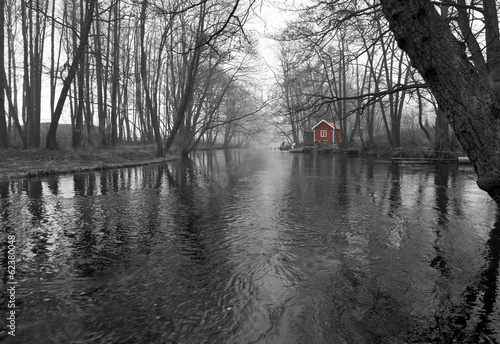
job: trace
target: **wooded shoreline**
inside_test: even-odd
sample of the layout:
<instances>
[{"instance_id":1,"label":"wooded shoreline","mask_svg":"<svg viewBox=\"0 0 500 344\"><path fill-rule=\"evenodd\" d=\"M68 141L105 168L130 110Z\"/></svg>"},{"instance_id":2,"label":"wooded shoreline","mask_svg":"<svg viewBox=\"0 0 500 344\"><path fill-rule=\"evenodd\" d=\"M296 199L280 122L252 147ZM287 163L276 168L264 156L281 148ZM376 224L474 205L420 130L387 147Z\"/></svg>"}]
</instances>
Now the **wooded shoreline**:
<instances>
[{"instance_id":1,"label":"wooded shoreline","mask_svg":"<svg viewBox=\"0 0 500 344\"><path fill-rule=\"evenodd\" d=\"M26 150L14 149L0 150L0 181L19 178L25 178L46 176L50 175L92 171L152 164L176 160L179 156L171 155L161 158L157 157L152 146L121 146L113 148L97 149L88 148L82 149L53 150L39 149Z\"/></svg>"},{"instance_id":2,"label":"wooded shoreline","mask_svg":"<svg viewBox=\"0 0 500 344\"><path fill-rule=\"evenodd\" d=\"M104 148L88 148L59 150L37 149L26 150L22 149L0 149L0 181L12 179L38 177L53 175L121 168L160 163L177 160L181 157L173 154L158 159L154 145L127 145ZM355 156L374 156L391 158L395 157L418 158L428 158L437 152L410 149L405 152L398 150L362 151L356 151ZM441 158L456 158L461 155L460 152L446 152L447 154L440 155ZM322 152L326 154L333 154L341 152L333 149L323 149Z\"/></svg>"}]
</instances>

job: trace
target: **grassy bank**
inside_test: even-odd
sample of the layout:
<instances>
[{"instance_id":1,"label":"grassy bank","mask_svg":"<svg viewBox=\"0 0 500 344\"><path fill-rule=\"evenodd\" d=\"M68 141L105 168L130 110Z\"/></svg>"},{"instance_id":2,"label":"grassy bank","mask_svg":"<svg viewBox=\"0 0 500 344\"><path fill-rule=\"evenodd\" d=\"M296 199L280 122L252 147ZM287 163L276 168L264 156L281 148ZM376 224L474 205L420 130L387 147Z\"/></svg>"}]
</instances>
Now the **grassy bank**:
<instances>
[{"instance_id":1,"label":"grassy bank","mask_svg":"<svg viewBox=\"0 0 500 344\"><path fill-rule=\"evenodd\" d=\"M124 167L136 166L168 161L177 159L177 156L169 156L160 159L155 156L154 149L150 146L120 146L116 147L103 149L95 149L91 148L63 150L54 151L48 150L20 150L14 149L0 150L0 179L21 178L88 171Z\"/></svg>"}]
</instances>

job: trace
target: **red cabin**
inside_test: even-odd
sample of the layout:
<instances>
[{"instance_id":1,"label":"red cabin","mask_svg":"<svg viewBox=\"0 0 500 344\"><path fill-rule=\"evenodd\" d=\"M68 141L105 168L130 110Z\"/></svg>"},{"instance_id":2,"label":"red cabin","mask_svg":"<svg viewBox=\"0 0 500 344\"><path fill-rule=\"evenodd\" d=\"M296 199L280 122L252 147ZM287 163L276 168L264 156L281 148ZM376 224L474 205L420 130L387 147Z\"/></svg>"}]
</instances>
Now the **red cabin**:
<instances>
[{"instance_id":1,"label":"red cabin","mask_svg":"<svg viewBox=\"0 0 500 344\"><path fill-rule=\"evenodd\" d=\"M331 122L323 120L313 126L314 134L314 141L326 141L332 143L337 143L341 141L340 127Z\"/></svg>"}]
</instances>

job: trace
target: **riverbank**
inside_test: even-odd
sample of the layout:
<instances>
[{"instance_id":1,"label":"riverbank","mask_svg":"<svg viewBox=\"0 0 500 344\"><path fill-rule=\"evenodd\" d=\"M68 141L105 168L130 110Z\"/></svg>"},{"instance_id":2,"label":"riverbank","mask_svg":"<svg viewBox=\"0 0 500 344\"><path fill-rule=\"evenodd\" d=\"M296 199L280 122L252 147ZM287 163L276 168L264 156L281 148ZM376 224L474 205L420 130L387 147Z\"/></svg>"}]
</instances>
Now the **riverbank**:
<instances>
[{"instance_id":1,"label":"riverbank","mask_svg":"<svg viewBox=\"0 0 500 344\"><path fill-rule=\"evenodd\" d=\"M364 150L358 145L353 147L340 149L336 143L318 142L315 147L317 147L319 152L331 154L343 154L353 156L368 156L388 158L408 158L431 159L455 159L466 154L462 151L457 150L455 151L440 151L434 150L428 147L427 148L419 147L392 148L388 147L380 148L375 148Z\"/></svg>"},{"instance_id":2,"label":"riverbank","mask_svg":"<svg viewBox=\"0 0 500 344\"><path fill-rule=\"evenodd\" d=\"M44 176L56 174L63 174L116 168L137 166L176 160L178 156L168 156L164 158L160 158L156 157L152 146L144 146L124 146L102 149L89 148L60 150L55 151L42 149L24 150L12 149L4 150L0 150L0 180L16 178L24 178Z\"/></svg>"}]
</instances>

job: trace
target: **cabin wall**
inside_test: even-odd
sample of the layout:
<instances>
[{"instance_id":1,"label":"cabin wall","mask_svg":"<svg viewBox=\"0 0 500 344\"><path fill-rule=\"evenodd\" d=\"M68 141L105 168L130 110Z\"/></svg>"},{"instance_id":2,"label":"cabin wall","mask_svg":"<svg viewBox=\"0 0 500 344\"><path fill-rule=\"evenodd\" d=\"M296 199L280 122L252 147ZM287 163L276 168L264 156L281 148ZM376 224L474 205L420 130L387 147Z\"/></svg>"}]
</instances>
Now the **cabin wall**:
<instances>
[{"instance_id":1,"label":"cabin wall","mask_svg":"<svg viewBox=\"0 0 500 344\"><path fill-rule=\"evenodd\" d=\"M333 130L329 125L325 123L321 123L321 124L317 126L314 130L314 136L315 141L323 141L334 142L333 131ZM325 137L320 137L320 133L322 129L327 131L327 136Z\"/></svg>"}]
</instances>

